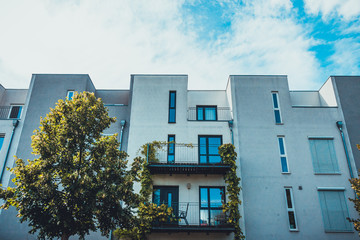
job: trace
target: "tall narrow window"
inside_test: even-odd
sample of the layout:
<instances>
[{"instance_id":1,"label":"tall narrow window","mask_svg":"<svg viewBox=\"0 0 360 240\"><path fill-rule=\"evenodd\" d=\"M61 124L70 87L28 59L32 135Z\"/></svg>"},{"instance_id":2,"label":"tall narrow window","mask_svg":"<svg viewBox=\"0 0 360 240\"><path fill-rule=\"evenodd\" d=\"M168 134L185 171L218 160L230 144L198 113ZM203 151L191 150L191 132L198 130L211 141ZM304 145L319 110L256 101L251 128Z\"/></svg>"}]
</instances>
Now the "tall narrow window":
<instances>
[{"instance_id":1,"label":"tall narrow window","mask_svg":"<svg viewBox=\"0 0 360 240\"><path fill-rule=\"evenodd\" d=\"M202 164L214 164L219 163L221 162L221 158L218 151L219 146L222 145L222 136L199 136L199 163Z\"/></svg>"},{"instance_id":2,"label":"tall narrow window","mask_svg":"<svg viewBox=\"0 0 360 240\"><path fill-rule=\"evenodd\" d=\"M168 147L167 162L170 163L174 163L175 161L175 135L168 135Z\"/></svg>"},{"instance_id":3,"label":"tall narrow window","mask_svg":"<svg viewBox=\"0 0 360 240\"><path fill-rule=\"evenodd\" d=\"M285 194L287 209L288 216L289 228L292 231L298 231L296 219L295 208L293 199L292 188L290 187L285 187Z\"/></svg>"},{"instance_id":4,"label":"tall narrow window","mask_svg":"<svg viewBox=\"0 0 360 240\"><path fill-rule=\"evenodd\" d=\"M282 173L289 173L289 169L287 160L285 144L285 140L284 136L278 136L278 138L279 150L281 163Z\"/></svg>"},{"instance_id":5,"label":"tall narrow window","mask_svg":"<svg viewBox=\"0 0 360 240\"><path fill-rule=\"evenodd\" d=\"M213 226L220 225L226 223L225 215L223 211L223 207L222 207L225 202L225 187L200 187L200 226L206 226L208 225Z\"/></svg>"},{"instance_id":6,"label":"tall narrow window","mask_svg":"<svg viewBox=\"0 0 360 240\"><path fill-rule=\"evenodd\" d=\"M5 136L5 134L0 134L0 151L1 151L3 144Z\"/></svg>"},{"instance_id":7,"label":"tall narrow window","mask_svg":"<svg viewBox=\"0 0 360 240\"><path fill-rule=\"evenodd\" d=\"M176 121L176 91L170 91L169 94L169 117L168 122L171 123L175 123Z\"/></svg>"},{"instance_id":8,"label":"tall narrow window","mask_svg":"<svg viewBox=\"0 0 360 240\"><path fill-rule=\"evenodd\" d=\"M9 115L9 119L20 119L22 110L22 106L18 105L12 105L10 111Z\"/></svg>"},{"instance_id":9,"label":"tall narrow window","mask_svg":"<svg viewBox=\"0 0 360 240\"><path fill-rule=\"evenodd\" d=\"M325 232L352 232L352 225L347 219L349 215L343 190L333 190L325 189L327 190L318 189L319 196L324 225Z\"/></svg>"},{"instance_id":10,"label":"tall narrow window","mask_svg":"<svg viewBox=\"0 0 360 240\"><path fill-rule=\"evenodd\" d=\"M198 106L196 107L197 111L197 120L200 121L216 121L217 119L217 106Z\"/></svg>"},{"instance_id":11,"label":"tall narrow window","mask_svg":"<svg viewBox=\"0 0 360 240\"><path fill-rule=\"evenodd\" d=\"M313 163L314 171L315 173L326 174L330 174L339 173L339 169L335 152L333 140L332 138L325 138L311 137L313 138L309 138L310 147Z\"/></svg>"},{"instance_id":12,"label":"tall narrow window","mask_svg":"<svg viewBox=\"0 0 360 240\"><path fill-rule=\"evenodd\" d=\"M73 90L69 90L68 92L67 90L67 96L68 100L72 100L74 93L74 91Z\"/></svg>"},{"instance_id":13,"label":"tall narrow window","mask_svg":"<svg viewBox=\"0 0 360 240\"><path fill-rule=\"evenodd\" d=\"M274 110L275 122L277 124L282 124L282 122L280 110L280 106L279 101L278 92L272 92L273 106Z\"/></svg>"}]
</instances>

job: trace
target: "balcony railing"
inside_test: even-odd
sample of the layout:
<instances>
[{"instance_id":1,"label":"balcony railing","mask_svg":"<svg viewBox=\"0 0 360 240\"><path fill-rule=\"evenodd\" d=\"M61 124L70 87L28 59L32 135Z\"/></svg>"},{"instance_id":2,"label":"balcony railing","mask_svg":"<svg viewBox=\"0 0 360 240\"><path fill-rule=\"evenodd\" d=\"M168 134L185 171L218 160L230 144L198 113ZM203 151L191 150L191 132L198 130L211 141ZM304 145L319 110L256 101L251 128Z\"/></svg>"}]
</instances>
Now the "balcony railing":
<instances>
[{"instance_id":1,"label":"balcony railing","mask_svg":"<svg viewBox=\"0 0 360 240\"><path fill-rule=\"evenodd\" d=\"M9 115L11 107L12 106L0 106L0 119L9 119Z\"/></svg>"},{"instance_id":2,"label":"balcony railing","mask_svg":"<svg viewBox=\"0 0 360 240\"><path fill-rule=\"evenodd\" d=\"M164 146L156 152L156 160L148 160L149 164L148 166L152 174L224 174L231 169L228 164L224 164L218 152L218 145L214 146L205 145L201 145L201 153L198 145L190 144L183 144L170 143L162 145Z\"/></svg>"},{"instance_id":3,"label":"balcony railing","mask_svg":"<svg viewBox=\"0 0 360 240\"><path fill-rule=\"evenodd\" d=\"M213 207L209 208L197 202L180 202L178 203L171 203L171 207L173 208L173 217L174 221L170 222L162 223L153 223L152 230L154 232L182 232L180 231L189 232L230 232L234 231L234 227L228 223L228 215L222 210L221 204L217 207Z\"/></svg>"},{"instance_id":4,"label":"balcony railing","mask_svg":"<svg viewBox=\"0 0 360 240\"><path fill-rule=\"evenodd\" d=\"M188 121L228 121L232 120L232 113L230 108L228 107L217 107L216 110L216 119L207 120L206 118L202 120L198 120L197 113L198 115L197 108L198 107L190 107L188 108L187 117Z\"/></svg>"}]
</instances>

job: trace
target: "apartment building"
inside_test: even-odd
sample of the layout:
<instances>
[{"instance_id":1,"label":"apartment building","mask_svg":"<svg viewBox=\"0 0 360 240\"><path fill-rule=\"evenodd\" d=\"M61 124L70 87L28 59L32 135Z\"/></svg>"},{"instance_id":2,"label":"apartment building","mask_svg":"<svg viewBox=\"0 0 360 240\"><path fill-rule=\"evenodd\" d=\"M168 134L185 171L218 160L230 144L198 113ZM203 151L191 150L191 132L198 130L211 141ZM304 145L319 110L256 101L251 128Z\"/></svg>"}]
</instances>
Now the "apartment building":
<instances>
[{"instance_id":1,"label":"apartment building","mask_svg":"<svg viewBox=\"0 0 360 240\"><path fill-rule=\"evenodd\" d=\"M149 167L153 177L153 202L167 204L182 216L177 224L154 225L148 239L234 239L234 228L226 222L227 217L222 211L222 204L228 201L225 191L224 175L230 167L222 162L217 150L222 143L233 143L238 154L237 163L237 173L241 180L240 226L248 239L357 239L357 235L346 217L357 218L357 214L348 198L354 198L354 193L348 181L352 176L357 177L357 170L360 166L360 156L355 145L360 142L360 129L356 121L360 118L360 77L330 77L318 91L289 91L287 76L230 76L224 90L188 90L188 75L131 75L130 90L97 90L88 75L34 74L28 89L7 89L0 86L0 168L12 167L14 163L12 155L31 160L31 136L34 129L38 128L40 117L46 115L59 99L71 96L74 91L89 91L102 98L110 114L118 119L104 134L120 133L122 150L128 151L130 162L138 154L139 147L154 140L173 142L157 153L158 162L150 162ZM18 223L15 209L0 212L0 239L36 239L34 235L29 235L27 225ZM11 177L7 169L1 172L1 182L5 187L11 184ZM101 239L100 233L93 233L85 239ZM136 185L136 191L141 187Z\"/></svg>"}]
</instances>

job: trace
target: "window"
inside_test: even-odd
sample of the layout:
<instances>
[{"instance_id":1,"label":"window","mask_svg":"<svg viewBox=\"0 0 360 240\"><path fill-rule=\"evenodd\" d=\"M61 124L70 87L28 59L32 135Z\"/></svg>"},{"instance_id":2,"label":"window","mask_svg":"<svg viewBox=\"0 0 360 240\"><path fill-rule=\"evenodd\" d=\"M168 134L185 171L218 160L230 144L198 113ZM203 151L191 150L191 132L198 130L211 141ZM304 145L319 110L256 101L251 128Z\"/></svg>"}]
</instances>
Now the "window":
<instances>
[{"instance_id":1,"label":"window","mask_svg":"<svg viewBox=\"0 0 360 240\"><path fill-rule=\"evenodd\" d=\"M278 92L272 92L273 106L274 110L275 122L277 124L282 124L282 120L281 117L279 101Z\"/></svg>"},{"instance_id":2,"label":"window","mask_svg":"<svg viewBox=\"0 0 360 240\"><path fill-rule=\"evenodd\" d=\"M22 109L23 106L17 105L12 105L10 111L9 115L9 119L20 119L21 115Z\"/></svg>"},{"instance_id":3,"label":"window","mask_svg":"<svg viewBox=\"0 0 360 240\"><path fill-rule=\"evenodd\" d=\"M318 189L319 197L324 224L325 232L352 232L352 225L347 219L349 216L348 212L345 198L343 190L333 190L325 189L327 190Z\"/></svg>"},{"instance_id":4,"label":"window","mask_svg":"<svg viewBox=\"0 0 360 240\"><path fill-rule=\"evenodd\" d=\"M285 194L287 210L288 215L289 229L293 231L298 231L296 219L295 208L293 199L292 188L290 187L285 187Z\"/></svg>"},{"instance_id":5,"label":"window","mask_svg":"<svg viewBox=\"0 0 360 240\"><path fill-rule=\"evenodd\" d=\"M280 156L281 163L282 173L290 173L287 161L286 151L285 144L285 138L282 136L278 136L278 140Z\"/></svg>"},{"instance_id":6,"label":"window","mask_svg":"<svg viewBox=\"0 0 360 240\"><path fill-rule=\"evenodd\" d=\"M198 106L196 107L197 113L197 120L200 121L216 121L217 119L217 106Z\"/></svg>"},{"instance_id":7,"label":"window","mask_svg":"<svg viewBox=\"0 0 360 240\"><path fill-rule=\"evenodd\" d=\"M175 161L175 135L168 135L168 141L167 162L170 163L174 163Z\"/></svg>"},{"instance_id":8,"label":"window","mask_svg":"<svg viewBox=\"0 0 360 240\"><path fill-rule=\"evenodd\" d=\"M222 136L199 136L199 163L204 164L210 164L219 163L221 162L221 158L218 152L218 147L223 144L222 143Z\"/></svg>"},{"instance_id":9,"label":"window","mask_svg":"<svg viewBox=\"0 0 360 240\"><path fill-rule=\"evenodd\" d=\"M169 94L169 117L168 122L171 123L176 123L176 91L170 91Z\"/></svg>"},{"instance_id":10,"label":"window","mask_svg":"<svg viewBox=\"0 0 360 240\"><path fill-rule=\"evenodd\" d=\"M317 173L324 174L339 173L339 170L336 157L333 140L332 138L309 138L310 148L313 162L314 172Z\"/></svg>"},{"instance_id":11,"label":"window","mask_svg":"<svg viewBox=\"0 0 360 240\"><path fill-rule=\"evenodd\" d=\"M74 93L74 91L73 90L69 90L68 92L67 90L67 96L68 100L72 100Z\"/></svg>"},{"instance_id":12,"label":"window","mask_svg":"<svg viewBox=\"0 0 360 240\"><path fill-rule=\"evenodd\" d=\"M222 209L222 206L225 202L225 187L200 187L200 226L214 226L226 223L225 215Z\"/></svg>"},{"instance_id":13,"label":"window","mask_svg":"<svg viewBox=\"0 0 360 240\"><path fill-rule=\"evenodd\" d=\"M5 136L5 134L0 134L0 151L2 148Z\"/></svg>"}]
</instances>

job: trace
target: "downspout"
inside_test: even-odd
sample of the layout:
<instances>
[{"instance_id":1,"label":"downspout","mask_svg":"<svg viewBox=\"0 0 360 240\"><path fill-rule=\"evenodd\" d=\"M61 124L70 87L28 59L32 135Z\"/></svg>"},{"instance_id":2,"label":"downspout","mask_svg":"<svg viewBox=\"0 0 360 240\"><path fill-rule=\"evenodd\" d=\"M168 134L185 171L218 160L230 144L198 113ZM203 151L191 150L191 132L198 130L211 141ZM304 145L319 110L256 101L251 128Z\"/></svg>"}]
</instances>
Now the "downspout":
<instances>
[{"instance_id":1,"label":"downspout","mask_svg":"<svg viewBox=\"0 0 360 240\"><path fill-rule=\"evenodd\" d=\"M12 142L16 127L18 126L19 120L13 120L13 128L9 143L3 165L0 177L0 185L2 182L2 180L4 172L6 168L7 160L10 150Z\"/></svg>"},{"instance_id":2,"label":"downspout","mask_svg":"<svg viewBox=\"0 0 360 240\"><path fill-rule=\"evenodd\" d=\"M120 143L119 150L121 151L122 148L123 136L124 129L126 125L126 120L121 120L120 123L121 127L120 138Z\"/></svg>"},{"instance_id":3,"label":"downspout","mask_svg":"<svg viewBox=\"0 0 360 240\"><path fill-rule=\"evenodd\" d=\"M234 141L233 130L233 120L229 120L231 121L228 121L228 123L231 135L231 141L232 145L234 145Z\"/></svg>"},{"instance_id":4,"label":"downspout","mask_svg":"<svg viewBox=\"0 0 360 240\"><path fill-rule=\"evenodd\" d=\"M346 156L348 166L351 178L354 178L353 172L351 164L349 155L345 140L345 138L343 130L343 122L341 121L337 121L336 124L339 130L341 135L344 148Z\"/></svg>"},{"instance_id":5,"label":"downspout","mask_svg":"<svg viewBox=\"0 0 360 240\"><path fill-rule=\"evenodd\" d=\"M121 120L120 123L121 127L120 138L120 142L119 149L121 152L123 139L123 134L126 123L126 120ZM112 240L113 231L111 228L109 236L109 240ZM122 200L120 203L122 207Z\"/></svg>"}]
</instances>

